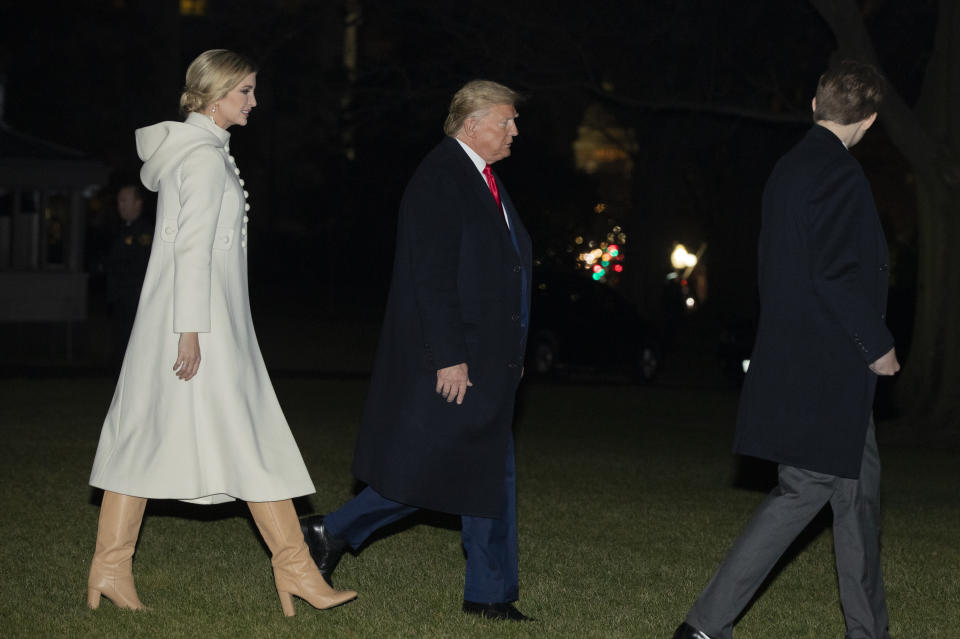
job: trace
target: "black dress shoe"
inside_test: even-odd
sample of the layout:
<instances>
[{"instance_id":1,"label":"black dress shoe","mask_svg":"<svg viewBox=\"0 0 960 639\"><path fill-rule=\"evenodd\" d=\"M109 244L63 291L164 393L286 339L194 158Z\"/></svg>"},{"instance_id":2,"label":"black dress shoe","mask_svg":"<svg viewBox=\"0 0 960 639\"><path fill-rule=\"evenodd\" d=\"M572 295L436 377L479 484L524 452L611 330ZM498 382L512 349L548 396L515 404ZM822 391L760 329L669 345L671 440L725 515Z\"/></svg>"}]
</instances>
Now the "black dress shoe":
<instances>
[{"instance_id":1,"label":"black dress shoe","mask_svg":"<svg viewBox=\"0 0 960 639\"><path fill-rule=\"evenodd\" d=\"M332 574L343 554L348 548L347 542L329 535L326 530L323 523L323 515L313 515L300 519L300 525L311 556L326 582L332 587Z\"/></svg>"},{"instance_id":2,"label":"black dress shoe","mask_svg":"<svg viewBox=\"0 0 960 639\"><path fill-rule=\"evenodd\" d=\"M534 621L534 618L526 616L519 611L510 603L481 603L464 600L462 608L463 612L470 614L475 614L489 619L517 621Z\"/></svg>"},{"instance_id":3,"label":"black dress shoe","mask_svg":"<svg viewBox=\"0 0 960 639\"><path fill-rule=\"evenodd\" d=\"M685 622L683 622L677 629L672 639L711 639L709 636Z\"/></svg>"}]
</instances>

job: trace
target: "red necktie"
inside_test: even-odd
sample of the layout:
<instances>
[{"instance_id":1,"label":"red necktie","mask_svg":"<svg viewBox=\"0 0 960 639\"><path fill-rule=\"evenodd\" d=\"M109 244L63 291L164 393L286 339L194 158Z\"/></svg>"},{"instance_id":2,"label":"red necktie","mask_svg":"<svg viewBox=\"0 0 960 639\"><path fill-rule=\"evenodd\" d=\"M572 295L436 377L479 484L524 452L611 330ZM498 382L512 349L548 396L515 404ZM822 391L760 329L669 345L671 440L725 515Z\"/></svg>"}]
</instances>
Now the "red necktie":
<instances>
[{"instance_id":1,"label":"red necktie","mask_svg":"<svg viewBox=\"0 0 960 639\"><path fill-rule=\"evenodd\" d=\"M496 202L498 209L502 210L502 206L496 183L493 175L491 166L488 163L483 170L483 174L485 177L489 188Z\"/></svg>"}]
</instances>

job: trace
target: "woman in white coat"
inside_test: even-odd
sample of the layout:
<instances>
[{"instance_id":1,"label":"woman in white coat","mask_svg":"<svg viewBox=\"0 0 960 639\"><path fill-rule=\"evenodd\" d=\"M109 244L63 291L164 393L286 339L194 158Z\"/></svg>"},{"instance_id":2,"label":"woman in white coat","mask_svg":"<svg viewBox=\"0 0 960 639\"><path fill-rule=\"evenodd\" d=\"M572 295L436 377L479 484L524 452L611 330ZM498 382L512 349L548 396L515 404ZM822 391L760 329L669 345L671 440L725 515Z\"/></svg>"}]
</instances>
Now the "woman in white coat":
<instances>
[{"instance_id":1,"label":"woman in white coat","mask_svg":"<svg viewBox=\"0 0 960 639\"><path fill-rule=\"evenodd\" d=\"M95 551L88 580L88 606L96 609L103 594L121 608L142 609L133 581L131 560L148 498L174 499L209 505L239 498L248 502L254 520L271 552L277 589L285 615L294 615L293 594L317 608L330 608L357 597L354 591L335 591L326 584L308 553L291 498L316 492L270 383L252 325L247 284L247 192L229 148L229 126L245 126L255 104L256 69L241 55L221 49L204 52L188 67L181 106L186 122L164 122L135 131L138 153L144 163L140 175L145 187L158 192L156 230L136 317L112 402L102 430L89 484L104 490Z\"/></svg>"}]
</instances>

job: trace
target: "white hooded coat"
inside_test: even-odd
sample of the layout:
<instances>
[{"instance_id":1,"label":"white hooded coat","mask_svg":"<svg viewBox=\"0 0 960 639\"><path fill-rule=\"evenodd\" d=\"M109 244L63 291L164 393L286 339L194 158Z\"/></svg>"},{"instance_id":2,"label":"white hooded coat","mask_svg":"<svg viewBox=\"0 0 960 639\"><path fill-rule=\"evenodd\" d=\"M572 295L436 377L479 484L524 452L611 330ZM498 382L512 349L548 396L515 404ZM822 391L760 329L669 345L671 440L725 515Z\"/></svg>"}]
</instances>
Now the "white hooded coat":
<instances>
[{"instance_id":1,"label":"white hooded coat","mask_svg":"<svg viewBox=\"0 0 960 639\"><path fill-rule=\"evenodd\" d=\"M136 131L137 151L142 160L141 179L146 187L158 193L156 228L137 313L111 406L104 422L90 480L92 486L132 496L176 499L208 505L238 499L249 501L275 501L313 493L315 489L279 405L261 355L251 319L247 279L247 195L228 147L229 134L203 115L193 113L183 122L164 122ZM201 363L196 377L184 383L171 370L178 354L179 333L199 332Z\"/></svg>"}]
</instances>

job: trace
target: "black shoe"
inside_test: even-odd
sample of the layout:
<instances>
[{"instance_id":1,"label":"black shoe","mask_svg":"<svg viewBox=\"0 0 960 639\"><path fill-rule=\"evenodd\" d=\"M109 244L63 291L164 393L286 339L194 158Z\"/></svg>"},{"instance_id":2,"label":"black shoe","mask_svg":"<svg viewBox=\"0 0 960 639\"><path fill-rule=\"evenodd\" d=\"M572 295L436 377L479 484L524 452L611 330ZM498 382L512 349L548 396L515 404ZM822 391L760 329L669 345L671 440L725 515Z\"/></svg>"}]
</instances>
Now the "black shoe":
<instances>
[{"instance_id":1,"label":"black shoe","mask_svg":"<svg viewBox=\"0 0 960 639\"><path fill-rule=\"evenodd\" d=\"M519 611L510 603L481 603L464 600L462 608L463 612L470 614L475 614L489 619L517 621L534 621L534 618L526 616Z\"/></svg>"},{"instance_id":2,"label":"black shoe","mask_svg":"<svg viewBox=\"0 0 960 639\"><path fill-rule=\"evenodd\" d=\"M319 570L327 583L332 587L332 574L343 554L348 548L347 542L329 535L323 524L323 515L313 515L300 519L300 526L310 553Z\"/></svg>"},{"instance_id":3,"label":"black shoe","mask_svg":"<svg viewBox=\"0 0 960 639\"><path fill-rule=\"evenodd\" d=\"M709 636L685 622L683 622L677 629L672 639L710 639Z\"/></svg>"}]
</instances>

